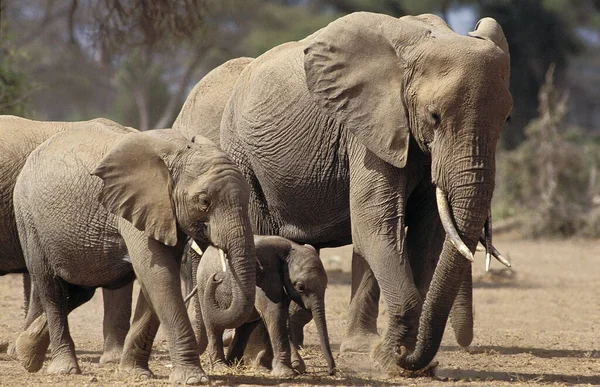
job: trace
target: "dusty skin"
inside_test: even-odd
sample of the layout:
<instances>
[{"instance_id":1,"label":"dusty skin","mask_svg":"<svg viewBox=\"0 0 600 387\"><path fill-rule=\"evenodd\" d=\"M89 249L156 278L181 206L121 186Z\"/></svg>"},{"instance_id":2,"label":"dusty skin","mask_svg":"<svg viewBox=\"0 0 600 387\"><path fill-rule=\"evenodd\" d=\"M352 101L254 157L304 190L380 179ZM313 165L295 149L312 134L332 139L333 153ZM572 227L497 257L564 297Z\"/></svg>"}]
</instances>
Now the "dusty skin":
<instances>
[{"instance_id":1,"label":"dusty skin","mask_svg":"<svg viewBox=\"0 0 600 387\"><path fill-rule=\"evenodd\" d=\"M537 384L564 385L600 385L600 241L550 241L538 242L497 239L495 245L512 259L514 271L503 270L499 263L492 262L492 272L484 276L484 255L477 252L474 268L475 339L468 351L457 347L448 328L436 360L440 362L432 377L402 378L387 378L374 368L367 354L339 354L339 346L345 327L345 318L350 292L350 248L323 250L324 263L328 271L330 284L326 296L328 326L338 370L337 376L329 377L321 355L314 325L308 324L304 356L309 374L288 380L280 380L240 367L221 373L212 373L204 360L203 365L211 377L212 385L316 385L433 386L437 385L500 386L513 386ZM68 376L46 375L47 362L39 373L28 374L18 362L9 359L5 352L5 341L15 337L23 320L20 276L10 275L0 279L0 385L21 386L59 385L66 386L169 385L170 362L164 337L159 330L150 364L158 379L141 381L118 374L116 365L100 366L99 361L102 351L102 307L101 292L70 316L69 322L83 374ZM381 315L386 313L382 304Z\"/></svg>"}]
</instances>

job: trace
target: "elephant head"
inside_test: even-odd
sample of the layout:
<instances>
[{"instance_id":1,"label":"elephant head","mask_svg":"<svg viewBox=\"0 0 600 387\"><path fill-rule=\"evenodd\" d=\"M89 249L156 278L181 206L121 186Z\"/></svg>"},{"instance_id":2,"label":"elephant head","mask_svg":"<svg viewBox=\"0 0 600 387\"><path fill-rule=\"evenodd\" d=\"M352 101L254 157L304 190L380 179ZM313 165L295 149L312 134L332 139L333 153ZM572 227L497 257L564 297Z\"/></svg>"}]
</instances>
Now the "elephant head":
<instances>
[{"instance_id":1,"label":"elephant head","mask_svg":"<svg viewBox=\"0 0 600 387\"><path fill-rule=\"evenodd\" d=\"M491 18L482 19L470 36L462 36L453 32L443 20L434 15L409 16L397 19L388 16L366 13L355 13L337 20L307 39L304 61L307 86L315 103L351 133L355 139L384 161L402 169L407 163L409 146L417 146L431 160L431 180L437 188L438 210L447 235L420 317L416 348L411 352L399 347L398 365L408 369L424 368L437 353L450 310L461 286L469 293L471 277L470 261L490 209L495 177L495 150L500 131L512 108L512 99L508 87L510 69L508 47L500 26Z\"/></svg>"},{"instance_id":2,"label":"elephant head","mask_svg":"<svg viewBox=\"0 0 600 387\"><path fill-rule=\"evenodd\" d=\"M127 134L104 158L93 173L101 178L104 183L99 199L108 211L127 220L146 235L167 245L183 247L187 236L195 240L198 245L206 247L210 244L227 254L236 277L233 286L234 298L229 313L240 319L246 318L253 310L256 280L255 273L255 252L253 236L248 215L249 187L238 168L228 156L209 140L198 136L191 142L177 132L169 130Z\"/></svg>"}]
</instances>

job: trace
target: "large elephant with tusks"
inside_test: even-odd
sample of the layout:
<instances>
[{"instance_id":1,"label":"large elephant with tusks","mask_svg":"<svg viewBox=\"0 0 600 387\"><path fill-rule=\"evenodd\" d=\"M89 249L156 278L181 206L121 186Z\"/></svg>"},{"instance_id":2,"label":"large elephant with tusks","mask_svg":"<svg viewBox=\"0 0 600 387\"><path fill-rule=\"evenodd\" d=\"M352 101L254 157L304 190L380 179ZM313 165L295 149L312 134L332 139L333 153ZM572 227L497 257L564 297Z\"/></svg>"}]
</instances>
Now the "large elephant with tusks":
<instances>
[{"instance_id":1,"label":"large elephant with tusks","mask_svg":"<svg viewBox=\"0 0 600 387\"><path fill-rule=\"evenodd\" d=\"M513 106L509 88L510 61L507 42L499 24L492 18L483 18L468 36L457 35L441 18L430 14L397 18L379 14L361 12L344 16L303 40L279 45L255 59L227 63L210 75L224 74L223 82L205 82L196 86L207 106L195 108L189 98L174 127L188 133L192 116L213 116L198 131L210 137L218 125L220 146L235 160L251 187L250 210L255 234L277 234L319 248L353 243L353 284L348 333L342 346L367 340L374 331L373 309L381 291L388 307L389 327L373 354L374 360L385 368L421 369L429 364L437 352L450 313L459 344L468 346L472 339L472 253L488 220L495 179L495 151L500 131ZM210 94L218 96L211 105Z\"/></svg>"}]
</instances>

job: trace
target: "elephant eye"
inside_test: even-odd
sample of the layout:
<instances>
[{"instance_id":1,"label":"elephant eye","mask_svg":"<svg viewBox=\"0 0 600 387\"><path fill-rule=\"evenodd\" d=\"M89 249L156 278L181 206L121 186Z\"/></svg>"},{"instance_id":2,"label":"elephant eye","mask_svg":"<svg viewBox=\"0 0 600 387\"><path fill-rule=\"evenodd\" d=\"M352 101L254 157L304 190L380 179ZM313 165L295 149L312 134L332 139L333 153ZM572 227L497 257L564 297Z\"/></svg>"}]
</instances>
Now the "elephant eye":
<instances>
[{"instance_id":1,"label":"elephant eye","mask_svg":"<svg viewBox=\"0 0 600 387\"><path fill-rule=\"evenodd\" d=\"M427 107L427 111L429 115L429 118L434 127L435 127L439 126L441 122L441 118L440 114L437 109L433 106L432 105L428 105Z\"/></svg>"},{"instance_id":2,"label":"elephant eye","mask_svg":"<svg viewBox=\"0 0 600 387\"><path fill-rule=\"evenodd\" d=\"M435 112L431 112L431 119L435 127L439 126L441 119L439 114Z\"/></svg>"},{"instance_id":3,"label":"elephant eye","mask_svg":"<svg viewBox=\"0 0 600 387\"><path fill-rule=\"evenodd\" d=\"M305 290L305 284L301 282L297 282L295 285L296 290L300 293L303 293Z\"/></svg>"},{"instance_id":4,"label":"elephant eye","mask_svg":"<svg viewBox=\"0 0 600 387\"><path fill-rule=\"evenodd\" d=\"M210 208L211 204L211 201L209 195L205 192L201 192L197 197L197 202L202 211L206 211Z\"/></svg>"}]
</instances>

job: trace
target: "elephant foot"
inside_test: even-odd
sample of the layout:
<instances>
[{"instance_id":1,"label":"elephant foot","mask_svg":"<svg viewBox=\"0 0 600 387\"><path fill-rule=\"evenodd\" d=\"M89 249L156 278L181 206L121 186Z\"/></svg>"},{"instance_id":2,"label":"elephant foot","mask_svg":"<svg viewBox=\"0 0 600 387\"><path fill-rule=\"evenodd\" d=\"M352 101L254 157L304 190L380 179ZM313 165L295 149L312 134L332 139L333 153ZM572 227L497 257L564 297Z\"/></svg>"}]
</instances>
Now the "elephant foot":
<instances>
[{"instance_id":1,"label":"elephant foot","mask_svg":"<svg viewBox=\"0 0 600 387\"><path fill-rule=\"evenodd\" d=\"M134 365L121 363L119 366L119 372L124 375L131 376L136 379L145 380L151 379L155 377L155 376L149 368L138 365Z\"/></svg>"},{"instance_id":2,"label":"elephant foot","mask_svg":"<svg viewBox=\"0 0 600 387\"><path fill-rule=\"evenodd\" d=\"M81 374L81 371L78 365L76 360L69 355L65 355L63 356L55 357L52 361L48 367L47 372L49 374Z\"/></svg>"},{"instance_id":3,"label":"elephant foot","mask_svg":"<svg viewBox=\"0 0 600 387\"><path fill-rule=\"evenodd\" d=\"M6 350L8 357L14 360L17 360L18 358L16 347L16 341L9 344Z\"/></svg>"},{"instance_id":4,"label":"elephant foot","mask_svg":"<svg viewBox=\"0 0 600 387\"><path fill-rule=\"evenodd\" d=\"M344 338L341 344L340 349L341 352L349 352L368 353L376 342L380 339L379 335L374 333L367 332L367 333L348 335Z\"/></svg>"},{"instance_id":5,"label":"elephant foot","mask_svg":"<svg viewBox=\"0 0 600 387\"><path fill-rule=\"evenodd\" d=\"M271 375L275 377L282 378L289 378L293 377L297 375L295 371L291 368L288 366L284 364L275 364L272 369L271 371Z\"/></svg>"},{"instance_id":6,"label":"elephant foot","mask_svg":"<svg viewBox=\"0 0 600 387\"><path fill-rule=\"evenodd\" d=\"M42 368L48 346L50 342L45 315L42 315L35 320L26 331L20 334L15 343L15 348L16 356L22 363L25 369L29 372L37 372Z\"/></svg>"},{"instance_id":7,"label":"elephant foot","mask_svg":"<svg viewBox=\"0 0 600 387\"><path fill-rule=\"evenodd\" d=\"M196 367L192 366L188 367L183 367L179 366L174 368L170 375L169 380L172 383L191 385L209 384L209 378L200 367Z\"/></svg>"},{"instance_id":8,"label":"elephant foot","mask_svg":"<svg viewBox=\"0 0 600 387\"><path fill-rule=\"evenodd\" d=\"M235 333L235 329L226 329L222 337L224 346L229 346L233 340L234 335Z\"/></svg>"},{"instance_id":9,"label":"elephant foot","mask_svg":"<svg viewBox=\"0 0 600 387\"><path fill-rule=\"evenodd\" d=\"M293 356L291 364L293 370L298 374L302 374L306 373L306 367L305 363L301 357L294 358Z\"/></svg>"},{"instance_id":10,"label":"elephant foot","mask_svg":"<svg viewBox=\"0 0 600 387\"><path fill-rule=\"evenodd\" d=\"M407 370L397 365L397 363L400 359L400 354L385 343L383 339L375 344L371 353L371 357L375 364L382 370L388 373L388 376L393 377L412 377L435 376L435 370L439 362L434 361L424 368L420 370L413 371Z\"/></svg>"},{"instance_id":11,"label":"elephant foot","mask_svg":"<svg viewBox=\"0 0 600 387\"><path fill-rule=\"evenodd\" d=\"M120 362L122 353L122 349L121 348L117 349L105 350L101 357L100 358L99 363L102 364L109 364L113 363L115 364Z\"/></svg>"}]
</instances>

